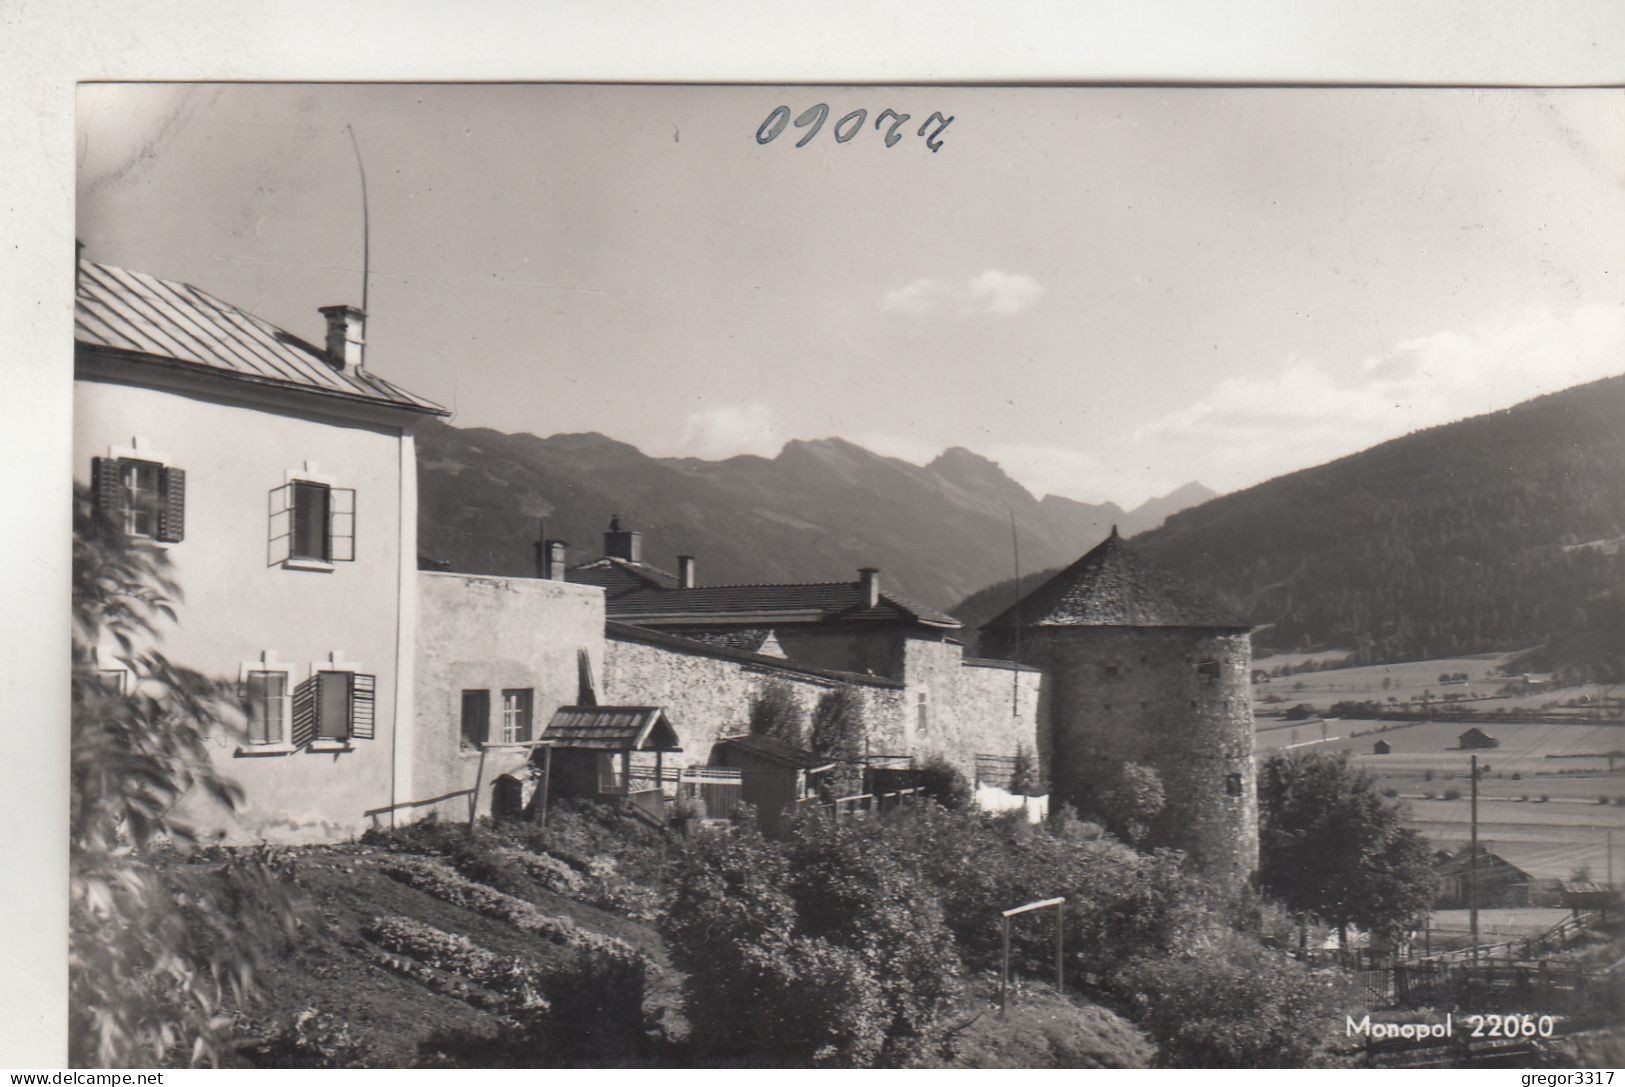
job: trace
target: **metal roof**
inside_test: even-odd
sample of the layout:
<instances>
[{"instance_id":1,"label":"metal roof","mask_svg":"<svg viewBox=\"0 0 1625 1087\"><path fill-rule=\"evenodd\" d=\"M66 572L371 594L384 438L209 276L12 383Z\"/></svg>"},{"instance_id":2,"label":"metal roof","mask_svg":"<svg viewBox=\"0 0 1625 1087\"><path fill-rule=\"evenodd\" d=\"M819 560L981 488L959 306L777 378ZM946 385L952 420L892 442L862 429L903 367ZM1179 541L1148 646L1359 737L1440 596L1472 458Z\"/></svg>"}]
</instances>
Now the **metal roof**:
<instances>
[{"instance_id":1,"label":"metal roof","mask_svg":"<svg viewBox=\"0 0 1625 1087\"><path fill-rule=\"evenodd\" d=\"M606 603L610 617L633 623L656 621L673 625L741 622L773 624L834 621L903 622L956 630L962 625L957 619L883 590L877 607L867 607L861 582L735 585L710 586L688 589L650 589L629 593Z\"/></svg>"},{"instance_id":2,"label":"metal roof","mask_svg":"<svg viewBox=\"0 0 1625 1087\"><path fill-rule=\"evenodd\" d=\"M1110 537L987 624L982 629L1021 627L1076 627L1099 626L1216 628L1245 629L1249 625L1224 612L1217 604L1164 569L1128 549L1113 526Z\"/></svg>"},{"instance_id":3,"label":"metal roof","mask_svg":"<svg viewBox=\"0 0 1625 1087\"><path fill-rule=\"evenodd\" d=\"M367 370L333 368L325 350L190 285L161 279L147 274L82 260L79 269L75 317L75 338L77 343L206 369L255 382L312 390L327 395L382 404L438 415L450 415L444 407L405 390Z\"/></svg>"},{"instance_id":4,"label":"metal roof","mask_svg":"<svg viewBox=\"0 0 1625 1087\"><path fill-rule=\"evenodd\" d=\"M677 734L660 707L609 706L574 706L558 708L540 739L556 748L592 749L614 751L680 751Z\"/></svg>"}]
</instances>

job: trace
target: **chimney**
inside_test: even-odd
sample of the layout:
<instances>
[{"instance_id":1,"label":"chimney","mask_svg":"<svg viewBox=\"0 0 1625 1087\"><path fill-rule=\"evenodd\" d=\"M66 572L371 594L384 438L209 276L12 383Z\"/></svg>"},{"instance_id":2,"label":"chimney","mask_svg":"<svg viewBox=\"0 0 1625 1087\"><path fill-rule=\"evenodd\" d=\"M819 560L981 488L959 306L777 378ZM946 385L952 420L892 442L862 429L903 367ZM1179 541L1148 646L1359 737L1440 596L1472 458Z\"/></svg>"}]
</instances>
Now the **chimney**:
<instances>
[{"instance_id":1,"label":"chimney","mask_svg":"<svg viewBox=\"0 0 1625 1087\"><path fill-rule=\"evenodd\" d=\"M678 555L677 559L678 563L678 589L691 589L696 587L695 570L695 560L693 556L685 555Z\"/></svg>"},{"instance_id":2,"label":"chimney","mask_svg":"<svg viewBox=\"0 0 1625 1087\"><path fill-rule=\"evenodd\" d=\"M566 541L555 539L545 541L546 559L546 572L544 576L551 580L566 581L567 559L567 551L568 545Z\"/></svg>"},{"instance_id":3,"label":"chimney","mask_svg":"<svg viewBox=\"0 0 1625 1087\"><path fill-rule=\"evenodd\" d=\"M866 567L859 570L861 595L865 606L871 608L878 606L880 598L879 568Z\"/></svg>"},{"instance_id":4,"label":"chimney","mask_svg":"<svg viewBox=\"0 0 1625 1087\"><path fill-rule=\"evenodd\" d=\"M319 310L327 320L326 347L329 365L340 372L357 370L362 367L365 342L364 336L366 315L357 307L346 305L323 306Z\"/></svg>"},{"instance_id":5,"label":"chimney","mask_svg":"<svg viewBox=\"0 0 1625 1087\"><path fill-rule=\"evenodd\" d=\"M606 557L619 559L630 563L641 564L641 532L622 530L618 515L613 515L608 531L604 535L604 553Z\"/></svg>"}]
</instances>

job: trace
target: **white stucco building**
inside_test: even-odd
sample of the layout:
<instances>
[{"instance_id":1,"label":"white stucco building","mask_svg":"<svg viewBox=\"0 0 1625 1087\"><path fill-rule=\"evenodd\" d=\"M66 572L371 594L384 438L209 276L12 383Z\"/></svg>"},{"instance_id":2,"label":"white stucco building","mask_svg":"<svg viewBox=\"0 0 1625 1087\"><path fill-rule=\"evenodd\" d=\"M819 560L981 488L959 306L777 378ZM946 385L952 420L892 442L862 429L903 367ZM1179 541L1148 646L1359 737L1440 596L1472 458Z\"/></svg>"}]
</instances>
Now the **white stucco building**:
<instances>
[{"instance_id":1,"label":"white stucco building","mask_svg":"<svg viewBox=\"0 0 1625 1087\"><path fill-rule=\"evenodd\" d=\"M415 422L447 411L390 383L364 364L364 314L349 306L326 307L327 343L319 347L193 287L83 261L77 287L74 479L91 488L99 510L166 549L184 598L160 648L173 659L212 677L236 681L249 709L244 733L214 737L210 756L245 789L246 806L234 817L187 798L204 829L235 840L337 838L390 819L410 797L415 749L412 736L417 592ZM98 664L109 683L135 683L112 646L98 647Z\"/></svg>"}]
</instances>

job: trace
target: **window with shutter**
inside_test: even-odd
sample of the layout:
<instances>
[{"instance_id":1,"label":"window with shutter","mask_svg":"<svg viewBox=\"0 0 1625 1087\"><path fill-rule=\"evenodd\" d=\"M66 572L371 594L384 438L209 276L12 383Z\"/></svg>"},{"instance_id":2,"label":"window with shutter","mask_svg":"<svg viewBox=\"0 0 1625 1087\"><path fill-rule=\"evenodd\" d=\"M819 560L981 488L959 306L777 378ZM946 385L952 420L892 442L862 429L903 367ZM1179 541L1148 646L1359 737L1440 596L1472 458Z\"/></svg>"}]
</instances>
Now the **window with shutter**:
<instances>
[{"instance_id":1,"label":"window with shutter","mask_svg":"<svg viewBox=\"0 0 1625 1087\"><path fill-rule=\"evenodd\" d=\"M252 744L283 744L289 705L288 674L282 671L250 671L244 685L248 711L248 741Z\"/></svg>"},{"instance_id":2,"label":"window with shutter","mask_svg":"<svg viewBox=\"0 0 1625 1087\"><path fill-rule=\"evenodd\" d=\"M161 502L159 512L157 538L165 542L179 542L184 539L185 519L185 471L179 468L164 467L160 478Z\"/></svg>"},{"instance_id":3,"label":"window with shutter","mask_svg":"<svg viewBox=\"0 0 1625 1087\"><path fill-rule=\"evenodd\" d=\"M117 460L113 458L95 457L92 461L92 491L97 515L104 520L119 524L123 523L122 500L122 489Z\"/></svg>"},{"instance_id":4,"label":"window with shutter","mask_svg":"<svg viewBox=\"0 0 1625 1087\"><path fill-rule=\"evenodd\" d=\"M303 747L316 739L320 716L320 702L317 697L318 677L312 676L295 687L292 704L292 744Z\"/></svg>"},{"instance_id":5,"label":"window with shutter","mask_svg":"<svg viewBox=\"0 0 1625 1087\"><path fill-rule=\"evenodd\" d=\"M351 734L354 739L370 740L374 738L376 676L369 674L354 673L351 677Z\"/></svg>"}]
</instances>

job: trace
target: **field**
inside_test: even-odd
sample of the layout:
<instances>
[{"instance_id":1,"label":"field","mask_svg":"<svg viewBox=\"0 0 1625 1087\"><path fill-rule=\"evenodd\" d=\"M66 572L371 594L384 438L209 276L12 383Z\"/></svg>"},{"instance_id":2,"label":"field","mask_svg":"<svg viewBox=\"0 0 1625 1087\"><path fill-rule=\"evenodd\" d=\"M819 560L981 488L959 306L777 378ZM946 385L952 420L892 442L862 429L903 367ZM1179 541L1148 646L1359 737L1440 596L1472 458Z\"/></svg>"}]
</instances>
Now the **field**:
<instances>
[{"instance_id":1,"label":"field","mask_svg":"<svg viewBox=\"0 0 1625 1087\"><path fill-rule=\"evenodd\" d=\"M1353 667L1279 677L1255 686L1255 697L1263 710L1274 704L1283 706L1304 703L1323 708L1342 700L1411 702L1428 693L1436 701L1453 694L1474 700L1494 698L1510 681L1498 669L1520 654L1510 652L1402 663ZM1560 690L1542 689L1526 694L1497 698L1485 708L1543 709L1583 698L1594 700L1608 693L1617 695L1621 692L1594 683ZM1294 666L1309 660L1335 659L1335 654L1311 654L1299 653L1257 658L1254 667L1267 671L1284 664ZM1440 683L1440 675L1467 674L1467 682Z\"/></svg>"},{"instance_id":2,"label":"field","mask_svg":"<svg viewBox=\"0 0 1625 1087\"><path fill-rule=\"evenodd\" d=\"M1481 723L1438 721L1412 723L1350 718L1290 722L1260 716L1255 741L1260 756L1283 750L1348 750L1356 764L1375 774L1381 787L1406 801L1410 825L1427 835L1437 849L1457 849L1470 840L1469 758L1477 753L1484 775L1480 778L1479 840L1487 848L1540 879L1568 879L1585 866L1598 881L1608 877L1610 832L1613 836L1615 880L1625 880L1625 757L1608 758L1606 753L1625 751L1625 726L1577 719L1565 722L1514 720ZM1334 700L1368 697L1365 687L1384 674L1382 666L1303 675L1307 687L1292 699L1325 705ZM1431 675L1435 695L1440 672L1483 673L1498 658L1488 657L1387 666L1392 691L1405 691ZM1498 747L1474 752L1459 748L1460 733L1474 726L1499 741ZM1576 696L1576 689L1542 695L1545 701ZM1380 740L1392 747L1389 755L1374 754L1373 745Z\"/></svg>"}]
</instances>

